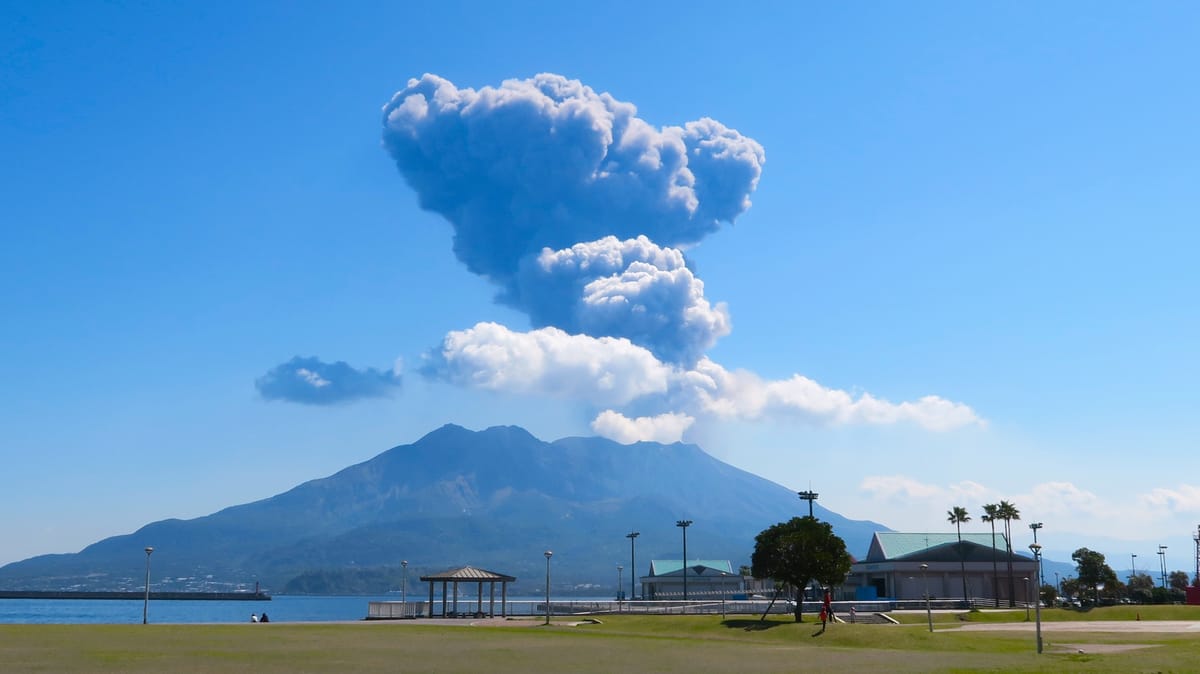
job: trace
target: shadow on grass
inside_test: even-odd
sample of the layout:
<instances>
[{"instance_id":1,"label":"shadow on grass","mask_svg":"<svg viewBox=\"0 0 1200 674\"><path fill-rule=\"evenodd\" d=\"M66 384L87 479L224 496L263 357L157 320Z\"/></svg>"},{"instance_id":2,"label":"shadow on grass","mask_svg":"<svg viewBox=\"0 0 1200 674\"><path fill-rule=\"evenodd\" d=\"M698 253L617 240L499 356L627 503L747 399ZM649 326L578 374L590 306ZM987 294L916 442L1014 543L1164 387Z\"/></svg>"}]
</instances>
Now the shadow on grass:
<instances>
[{"instance_id":1,"label":"shadow on grass","mask_svg":"<svg viewBox=\"0 0 1200 674\"><path fill-rule=\"evenodd\" d=\"M769 629L787 624L791 624L795 621L764 620L754 619L729 619L722 622L725 627L732 629L739 628L748 631L764 631Z\"/></svg>"}]
</instances>

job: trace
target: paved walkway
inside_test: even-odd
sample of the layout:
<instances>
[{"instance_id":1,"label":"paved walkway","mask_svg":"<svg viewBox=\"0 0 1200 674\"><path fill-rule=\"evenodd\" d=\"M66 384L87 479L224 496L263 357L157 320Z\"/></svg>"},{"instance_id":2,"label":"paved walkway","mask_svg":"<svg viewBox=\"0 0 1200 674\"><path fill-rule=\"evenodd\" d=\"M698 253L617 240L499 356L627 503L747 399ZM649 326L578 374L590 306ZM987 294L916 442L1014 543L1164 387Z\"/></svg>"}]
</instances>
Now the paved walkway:
<instances>
[{"instance_id":1,"label":"paved walkway","mask_svg":"<svg viewBox=\"0 0 1200 674\"><path fill-rule=\"evenodd\" d=\"M1062 621L1042 622L1042 634L1070 632L1158 633L1200 633L1200 622L1176 620L1145 620L1141 621ZM956 628L967 631L1012 631L1033 632L1036 628L1036 621L1011 623L967 623Z\"/></svg>"}]
</instances>

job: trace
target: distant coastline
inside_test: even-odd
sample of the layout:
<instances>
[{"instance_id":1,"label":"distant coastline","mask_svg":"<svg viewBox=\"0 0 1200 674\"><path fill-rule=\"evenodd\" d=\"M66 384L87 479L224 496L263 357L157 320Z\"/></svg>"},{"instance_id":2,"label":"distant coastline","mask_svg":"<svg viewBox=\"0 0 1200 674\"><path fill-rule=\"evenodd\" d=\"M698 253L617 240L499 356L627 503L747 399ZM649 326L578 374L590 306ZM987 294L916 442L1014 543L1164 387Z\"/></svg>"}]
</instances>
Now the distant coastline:
<instances>
[{"instance_id":1,"label":"distant coastline","mask_svg":"<svg viewBox=\"0 0 1200 674\"><path fill-rule=\"evenodd\" d=\"M113 600L145 599L146 593L142 591L44 591L0 590L0 599L56 599L75 600L84 599ZM149 598L153 600L209 600L232 601L271 601L271 595L261 592L158 592L150 591Z\"/></svg>"}]
</instances>

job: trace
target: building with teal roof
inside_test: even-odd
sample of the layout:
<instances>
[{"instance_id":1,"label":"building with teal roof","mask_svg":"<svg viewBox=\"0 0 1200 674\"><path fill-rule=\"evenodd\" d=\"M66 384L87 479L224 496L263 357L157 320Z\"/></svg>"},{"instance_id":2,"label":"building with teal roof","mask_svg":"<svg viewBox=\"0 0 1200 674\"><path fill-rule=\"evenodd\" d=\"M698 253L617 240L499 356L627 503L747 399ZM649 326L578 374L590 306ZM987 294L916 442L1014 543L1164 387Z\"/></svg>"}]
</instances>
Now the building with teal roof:
<instances>
[{"instance_id":1,"label":"building with teal roof","mask_svg":"<svg viewBox=\"0 0 1200 674\"><path fill-rule=\"evenodd\" d=\"M639 578L644 599L670 599L683 597L684 578L686 574L689 599L726 597L744 592L744 579L739 573L735 572L729 560L700 560L688 559L686 567L683 560L651 560L649 574Z\"/></svg>"},{"instance_id":2,"label":"building with teal roof","mask_svg":"<svg viewBox=\"0 0 1200 674\"><path fill-rule=\"evenodd\" d=\"M905 533L899 532L875 532L866 557L853 563L843 591L861 600L884 599L921 600L927 591L932 599L961 599L974 605L1009 604L1010 595L1016 603L1031 602L1037 591L1036 561L1028 551L1014 550L1010 577L1005 536L1001 533L962 533L961 546L956 532ZM964 596L964 569L966 592Z\"/></svg>"}]
</instances>

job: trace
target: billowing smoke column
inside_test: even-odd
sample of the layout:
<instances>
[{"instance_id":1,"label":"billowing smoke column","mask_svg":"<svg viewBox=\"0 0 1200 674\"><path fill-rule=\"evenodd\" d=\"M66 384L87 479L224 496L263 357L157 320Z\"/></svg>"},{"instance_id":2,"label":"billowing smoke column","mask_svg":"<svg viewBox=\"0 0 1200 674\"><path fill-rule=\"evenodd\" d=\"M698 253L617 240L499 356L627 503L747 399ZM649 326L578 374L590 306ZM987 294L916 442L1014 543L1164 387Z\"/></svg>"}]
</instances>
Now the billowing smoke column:
<instances>
[{"instance_id":1,"label":"billowing smoke column","mask_svg":"<svg viewBox=\"0 0 1200 674\"><path fill-rule=\"evenodd\" d=\"M678 247L695 243L747 209L765 158L760 144L711 119L657 129L636 116L636 107L557 75L542 74L528 80L507 80L499 88L459 89L442 78L429 74L411 81L384 108L383 143L424 208L442 214L454 227L454 253L472 271L500 285L499 301L527 312L536 327L555 326L574 334L625 337L671 362L692 362L730 328L724 308L711 306L703 296L703 284L691 274Z\"/></svg>"},{"instance_id":2,"label":"billowing smoke column","mask_svg":"<svg viewBox=\"0 0 1200 674\"><path fill-rule=\"evenodd\" d=\"M785 416L822 424L911 422L935 431L983 423L971 408L932 395L901 404L825 387L800 375L770 382L744 370L727 370L703 354L731 329L726 306L710 303L682 251L748 209L765 158L760 144L710 119L657 129L637 117L635 107L560 76L545 74L526 80L508 80L497 88L461 89L432 74L413 80L384 107L383 143L424 208L441 214L454 226L454 252L469 269L499 286L497 300L527 313L534 329L523 333L491 322L452 332L428 355L423 373L464 386L509 393L552 395L586 401L597 408L593 431L626 442L642 439L677 441L699 416L740 421ZM612 406L651 413L632 418Z\"/></svg>"}]
</instances>

